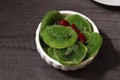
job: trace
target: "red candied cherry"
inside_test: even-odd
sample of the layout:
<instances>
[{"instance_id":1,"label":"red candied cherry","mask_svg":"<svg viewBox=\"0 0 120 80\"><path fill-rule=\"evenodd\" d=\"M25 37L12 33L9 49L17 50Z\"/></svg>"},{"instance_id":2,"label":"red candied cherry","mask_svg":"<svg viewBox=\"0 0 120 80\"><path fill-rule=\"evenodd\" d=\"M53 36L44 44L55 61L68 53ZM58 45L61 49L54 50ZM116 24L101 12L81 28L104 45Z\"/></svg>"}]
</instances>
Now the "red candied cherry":
<instances>
[{"instance_id":1,"label":"red candied cherry","mask_svg":"<svg viewBox=\"0 0 120 80\"><path fill-rule=\"evenodd\" d=\"M68 21L66 20L60 20L62 21L58 21L58 23L59 25L68 26L70 25Z\"/></svg>"},{"instance_id":2,"label":"red candied cherry","mask_svg":"<svg viewBox=\"0 0 120 80\"><path fill-rule=\"evenodd\" d=\"M78 36L78 40L82 42L83 43L85 43L86 39L85 35L83 33L79 33Z\"/></svg>"},{"instance_id":3,"label":"red candied cherry","mask_svg":"<svg viewBox=\"0 0 120 80\"><path fill-rule=\"evenodd\" d=\"M75 24L71 24L72 29L75 31L77 32L75 33L77 33L81 32L77 29Z\"/></svg>"}]
</instances>

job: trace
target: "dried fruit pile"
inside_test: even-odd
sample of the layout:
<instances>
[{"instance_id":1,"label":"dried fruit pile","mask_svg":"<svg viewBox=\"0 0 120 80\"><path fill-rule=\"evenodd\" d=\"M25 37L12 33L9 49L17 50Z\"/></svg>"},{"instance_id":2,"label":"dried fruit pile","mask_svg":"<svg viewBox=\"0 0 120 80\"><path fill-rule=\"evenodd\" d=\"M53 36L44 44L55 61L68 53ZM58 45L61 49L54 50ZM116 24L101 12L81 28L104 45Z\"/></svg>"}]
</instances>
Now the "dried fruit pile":
<instances>
[{"instance_id":1,"label":"dried fruit pile","mask_svg":"<svg viewBox=\"0 0 120 80\"><path fill-rule=\"evenodd\" d=\"M102 38L100 34L98 33L93 32L93 29L91 25L88 20L79 15L74 14L72 15L66 15L61 14L57 11L53 10L55 11L49 11L43 18L41 23L40 38L41 44L44 50L48 55L62 64L66 66L72 66L80 64L81 62L90 57L96 55L97 51L100 49L102 42Z\"/></svg>"}]
</instances>

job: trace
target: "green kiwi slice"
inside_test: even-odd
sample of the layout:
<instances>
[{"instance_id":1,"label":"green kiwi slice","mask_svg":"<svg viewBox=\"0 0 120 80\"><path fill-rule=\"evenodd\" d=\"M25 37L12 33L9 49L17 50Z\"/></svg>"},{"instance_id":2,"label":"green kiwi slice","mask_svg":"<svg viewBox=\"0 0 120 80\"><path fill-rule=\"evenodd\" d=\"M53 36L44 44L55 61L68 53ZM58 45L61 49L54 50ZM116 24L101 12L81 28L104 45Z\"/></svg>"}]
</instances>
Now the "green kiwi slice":
<instances>
[{"instance_id":1,"label":"green kiwi slice","mask_svg":"<svg viewBox=\"0 0 120 80\"><path fill-rule=\"evenodd\" d=\"M76 33L72 28L63 26L61 25L53 25L51 26L47 26L43 32L43 41L48 45L53 48L57 48L61 49L62 48L66 48L72 46L77 40L77 34Z\"/></svg>"},{"instance_id":2,"label":"green kiwi slice","mask_svg":"<svg viewBox=\"0 0 120 80\"><path fill-rule=\"evenodd\" d=\"M80 42L75 42L77 43L72 46L68 48L64 49L54 49L54 56L56 56L56 59L62 64L66 66L71 66L79 64L85 57L87 52L87 49L85 45L84 47L84 44Z\"/></svg>"},{"instance_id":3,"label":"green kiwi slice","mask_svg":"<svg viewBox=\"0 0 120 80\"><path fill-rule=\"evenodd\" d=\"M42 33L43 31L46 27L47 26L53 25L55 22L63 19L62 15L57 11L55 10L51 11L48 11L50 12L46 13L41 22L41 27L40 36L42 36Z\"/></svg>"},{"instance_id":4,"label":"green kiwi slice","mask_svg":"<svg viewBox=\"0 0 120 80\"><path fill-rule=\"evenodd\" d=\"M96 55L102 44L102 36L98 33L92 32L91 34L91 38L87 46L88 50L87 56L89 57L94 56Z\"/></svg>"},{"instance_id":5,"label":"green kiwi slice","mask_svg":"<svg viewBox=\"0 0 120 80\"><path fill-rule=\"evenodd\" d=\"M65 18L70 24L75 24L77 28L81 31L82 30L92 32L93 30L91 24L87 21L89 20L87 20L81 16L76 14L77 15L70 15Z\"/></svg>"},{"instance_id":6,"label":"green kiwi slice","mask_svg":"<svg viewBox=\"0 0 120 80\"><path fill-rule=\"evenodd\" d=\"M56 59L56 57L54 53L54 49L56 48L53 48L49 47L48 50L47 54L51 57L51 58Z\"/></svg>"}]
</instances>

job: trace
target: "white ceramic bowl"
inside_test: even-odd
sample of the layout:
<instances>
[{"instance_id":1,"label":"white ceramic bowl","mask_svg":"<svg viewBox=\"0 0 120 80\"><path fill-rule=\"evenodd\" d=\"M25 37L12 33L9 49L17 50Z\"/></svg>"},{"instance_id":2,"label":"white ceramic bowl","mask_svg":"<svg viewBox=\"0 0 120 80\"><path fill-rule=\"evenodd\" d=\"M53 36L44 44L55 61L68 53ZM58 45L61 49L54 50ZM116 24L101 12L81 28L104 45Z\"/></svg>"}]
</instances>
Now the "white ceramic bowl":
<instances>
[{"instance_id":1,"label":"white ceramic bowl","mask_svg":"<svg viewBox=\"0 0 120 80\"><path fill-rule=\"evenodd\" d=\"M50 65L57 69L60 69L65 71L72 70L76 70L84 67L90 63L91 63L95 56L89 58L85 60L78 65L68 67L67 65L67 67L63 65L57 61L47 55L45 51L43 49L41 45L39 37L40 36L39 32L40 33L41 26L41 22L38 26L37 30L36 31L36 38L35 36L36 47L39 53L40 54L42 59L43 59ZM93 27L94 32L100 33L99 32L96 26L93 22L93 21L89 19L89 18L82 14L74 11L58 11L62 14L77 14L83 17L89 21Z\"/></svg>"}]
</instances>

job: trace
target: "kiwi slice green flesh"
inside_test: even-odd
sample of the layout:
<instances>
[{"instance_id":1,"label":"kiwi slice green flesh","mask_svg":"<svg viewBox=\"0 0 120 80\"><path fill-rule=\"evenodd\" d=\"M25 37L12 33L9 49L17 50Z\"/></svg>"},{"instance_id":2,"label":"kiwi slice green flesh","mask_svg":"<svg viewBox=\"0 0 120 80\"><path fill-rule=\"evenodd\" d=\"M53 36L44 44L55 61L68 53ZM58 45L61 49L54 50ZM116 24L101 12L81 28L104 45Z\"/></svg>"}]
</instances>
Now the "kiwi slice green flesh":
<instances>
[{"instance_id":1,"label":"kiwi slice green flesh","mask_svg":"<svg viewBox=\"0 0 120 80\"><path fill-rule=\"evenodd\" d=\"M62 15L57 11L55 10L51 11L50 11L46 13L41 22L41 27L40 36L42 36L42 33L46 27L47 26L53 25L55 22L63 19Z\"/></svg>"},{"instance_id":2,"label":"kiwi slice green flesh","mask_svg":"<svg viewBox=\"0 0 120 80\"><path fill-rule=\"evenodd\" d=\"M77 15L70 15L65 18L70 24L75 24L77 28L81 31L82 30L92 32L93 30L91 24L87 21L89 20L87 20L81 16L76 14Z\"/></svg>"},{"instance_id":3,"label":"kiwi slice green flesh","mask_svg":"<svg viewBox=\"0 0 120 80\"><path fill-rule=\"evenodd\" d=\"M48 45L53 48L57 48L61 49L62 48L66 48L72 46L77 40L77 35L75 31L71 28L66 26L67 27L60 25L54 25L50 26L47 26L43 32L43 41Z\"/></svg>"},{"instance_id":4,"label":"kiwi slice green flesh","mask_svg":"<svg viewBox=\"0 0 120 80\"><path fill-rule=\"evenodd\" d=\"M66 66L70 66L77 65L85 58L87 51L86 45L85 47L84 44L80 42L77 42L76 44L66 49L55 49L54 51L54 55L55 55L57 60L62 64Z\"/></svg>"},{"instance_id":5,"label":"kiwi slice green flesh","mask_svg":"<svg viewBox=\"0 0 120 80\"><path fill-rule=\"evenodd\" d=\"M90 57L95 56L100 48L102 44L102 36L98 33L92 32L91 35L91 39L88 44L87 46L88 50L87 56Z\"/></svg>"}]
</instances>

